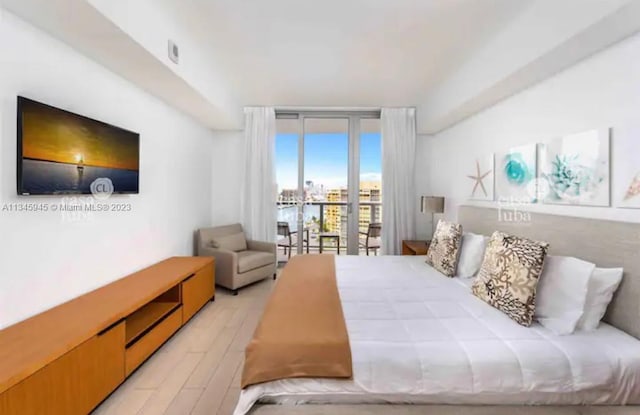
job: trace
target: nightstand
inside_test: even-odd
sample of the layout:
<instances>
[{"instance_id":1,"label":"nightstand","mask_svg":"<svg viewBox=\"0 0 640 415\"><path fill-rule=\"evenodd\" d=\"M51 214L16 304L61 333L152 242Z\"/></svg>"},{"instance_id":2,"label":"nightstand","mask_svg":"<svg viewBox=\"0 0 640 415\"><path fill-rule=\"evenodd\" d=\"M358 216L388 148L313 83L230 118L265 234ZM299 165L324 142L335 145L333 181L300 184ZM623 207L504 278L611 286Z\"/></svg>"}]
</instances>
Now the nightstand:
<instances>
[{"instance_id":1,"label":"nightstand","mask_svg":"<svg viewBox=\"0 0 640 415\"><path fill-rule=\"evenodd\" d=\"M420 240L403 240L402 245L402 255L426 255L429 247L430 241Z\"/></svg>"}]
</instances>

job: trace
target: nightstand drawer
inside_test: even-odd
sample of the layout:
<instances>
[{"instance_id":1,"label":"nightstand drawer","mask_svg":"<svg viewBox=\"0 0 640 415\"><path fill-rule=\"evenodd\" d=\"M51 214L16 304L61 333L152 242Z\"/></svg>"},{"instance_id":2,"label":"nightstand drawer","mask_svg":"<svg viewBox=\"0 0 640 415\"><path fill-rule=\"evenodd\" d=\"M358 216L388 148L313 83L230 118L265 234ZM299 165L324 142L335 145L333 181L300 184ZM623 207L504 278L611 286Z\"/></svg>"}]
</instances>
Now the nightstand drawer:
<instances>
[{"instance_id":1,"label":"nightstand drawer","mask_svg":"<svg viewBox=\"0 0 640 415\"><path fill-rule=\"evenodd\" d=\"M402 255L426 255L429 247L430 241L418 240L403 240L402 245Z\"/></svg>"}]
</instances>

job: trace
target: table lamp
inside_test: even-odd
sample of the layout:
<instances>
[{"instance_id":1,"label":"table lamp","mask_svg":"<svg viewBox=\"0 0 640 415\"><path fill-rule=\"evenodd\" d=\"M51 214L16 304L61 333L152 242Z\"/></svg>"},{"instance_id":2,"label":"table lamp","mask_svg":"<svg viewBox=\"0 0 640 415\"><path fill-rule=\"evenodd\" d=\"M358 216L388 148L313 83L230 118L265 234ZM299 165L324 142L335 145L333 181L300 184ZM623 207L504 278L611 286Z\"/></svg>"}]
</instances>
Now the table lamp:
<instances>
[{"instance_id":1,"label":"table lamp","mask_svg":"<svg viewBox=\"0 0 640 415\"><path fill-rule=\"evenodd\" d=\"M444 197L426 196L421 196L421 212L426 214L430 213L432 217L431 226L431 237L433 236L434 230L434 215L437 213L444 213Z\"/></svg>"}]
</instances>

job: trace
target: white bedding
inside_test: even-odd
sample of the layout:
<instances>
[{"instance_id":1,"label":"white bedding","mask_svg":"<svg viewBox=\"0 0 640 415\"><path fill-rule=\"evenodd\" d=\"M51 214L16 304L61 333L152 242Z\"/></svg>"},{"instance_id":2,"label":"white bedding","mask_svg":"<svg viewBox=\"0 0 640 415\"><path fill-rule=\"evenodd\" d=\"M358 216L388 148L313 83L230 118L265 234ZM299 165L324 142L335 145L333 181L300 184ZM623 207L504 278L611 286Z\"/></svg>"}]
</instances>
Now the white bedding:
<instances>
[{"instance_id":1,"label":"white bedding","mask_svg":"<svg viewBox=\"0 0 640 415\"><path fill-rule=\"evenodd\" d=\"M424 257L395 256L363 257L336 257L337 279L351 346L354 376L352 380L316 379L285 379L251 386L242 391L234 415L244 415L256 401L278 403L423 403L446 404L640 404L640 341L604 323L595 331L558 337L535 322L529 329L521 326L469 293L471 280L445 277L424 263Z\"/></svg>"}]
</instances>

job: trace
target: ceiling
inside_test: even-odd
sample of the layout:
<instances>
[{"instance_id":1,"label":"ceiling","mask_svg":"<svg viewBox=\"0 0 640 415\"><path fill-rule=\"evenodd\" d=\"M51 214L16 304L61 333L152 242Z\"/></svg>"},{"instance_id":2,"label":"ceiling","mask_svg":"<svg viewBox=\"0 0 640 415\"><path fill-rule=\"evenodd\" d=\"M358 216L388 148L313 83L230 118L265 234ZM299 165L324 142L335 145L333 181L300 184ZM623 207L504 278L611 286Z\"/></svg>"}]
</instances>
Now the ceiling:
<instances>
[{"instance_id":1,"label":"ceiling","mask_svg":"<svg viewBox=\"0 0 640 415\"><path fill-rule=\"evenodd\" d=\"M525 1L501 0L334 0L312 1L288 0L214 0L159 0L190 32L193 37L200 40L214 59L218 74L231 85L236 99L241 105L371 107L390 106L418 106L424 101L430 89L458 67L475 49L498 31L526 5Z\"/></svg>"},{"instance_id":2,"label":"ceiling","mask_svg":"<svg viewBox=\"0 0 640 415\"><path fill-rule=\"evenodd\" d=\"M244 106L263 105L285 108L343 108L374 109L387 106L416 106L418 133L437 133L621 40L640 30L640 1L628 0L327 0L147 0L125 1L101 0L0 0L3 7L64 41L92 59L215 130L242 129ZM180 62L177 66L167 58L167 39L173 39L180 47Z\"/></svg>"}]
</instances>

